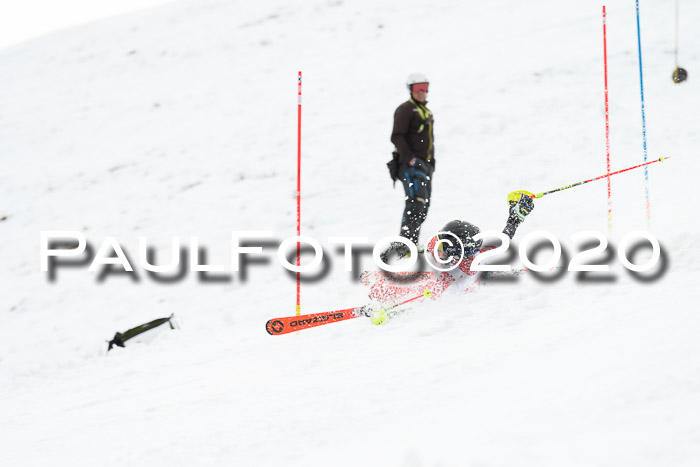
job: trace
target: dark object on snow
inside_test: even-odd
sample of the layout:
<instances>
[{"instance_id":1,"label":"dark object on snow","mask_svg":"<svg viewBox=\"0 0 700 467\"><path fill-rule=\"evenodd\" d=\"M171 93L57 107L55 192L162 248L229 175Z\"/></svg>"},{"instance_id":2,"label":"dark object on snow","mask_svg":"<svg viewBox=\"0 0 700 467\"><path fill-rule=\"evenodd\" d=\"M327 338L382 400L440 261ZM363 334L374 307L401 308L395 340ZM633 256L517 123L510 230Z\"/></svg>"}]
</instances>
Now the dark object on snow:
<instances>
[{"instance_id":1,"label":"dark object on snow","mask_svg":"<svg viewBox=\"0 0 700 467\"><path fill-rule=\"evenodd\" d=\"M177 329L172 320L175 314L171 314L171 316L167 318L161 318L128 330L123 333L117 332L112 340L108 342L108 351L112 349L114 346L125 347L125 343L126 341L146 332L167 324L169 325L170 329Z\"/></svg>"},{"instance_id":2,"label":"dark object on snow","mask_svg":"<svg viewBox=\"0 0 700 467\"><path fill-rule=\"evenodd\" d=\"M674 71L672 76L674 83L678 84L688 79L688 74L686 70L680 67L677 67Z\"/></svg>"},{"instance_id":3,"label":"dark object on snow","mask_svg":"<svg viewBox=\"0 0 700 467\"><path fill-rule=\"evenodd\" d=\"M393 158L387 164L391 178L394 183L398 180L399 176L400 155L396 150L392 154Z\"/></svg>"}]
</instances>

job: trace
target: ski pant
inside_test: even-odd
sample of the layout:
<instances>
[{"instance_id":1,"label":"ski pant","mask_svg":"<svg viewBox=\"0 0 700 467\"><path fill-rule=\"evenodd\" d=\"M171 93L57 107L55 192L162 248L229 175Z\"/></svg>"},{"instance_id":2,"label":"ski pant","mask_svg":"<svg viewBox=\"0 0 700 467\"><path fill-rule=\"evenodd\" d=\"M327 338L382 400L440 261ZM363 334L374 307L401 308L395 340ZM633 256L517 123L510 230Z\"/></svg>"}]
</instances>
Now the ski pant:
<instances>
[{"instance_id":1,"label":"ski pant","mask_svg":"<svg viewBox=\"0 0 700 467\"><path fill-rule=\"evenodd\" d=\"M426 218L430 203L432 176L424 172L406 164L402 164L399 169L399 175L402 182L405 194L405 205L401 225L400 236L404 237L417 244L421 226ZM430 166L426 162L427 169L432 172Z\"/></svg>"}]
</instances>

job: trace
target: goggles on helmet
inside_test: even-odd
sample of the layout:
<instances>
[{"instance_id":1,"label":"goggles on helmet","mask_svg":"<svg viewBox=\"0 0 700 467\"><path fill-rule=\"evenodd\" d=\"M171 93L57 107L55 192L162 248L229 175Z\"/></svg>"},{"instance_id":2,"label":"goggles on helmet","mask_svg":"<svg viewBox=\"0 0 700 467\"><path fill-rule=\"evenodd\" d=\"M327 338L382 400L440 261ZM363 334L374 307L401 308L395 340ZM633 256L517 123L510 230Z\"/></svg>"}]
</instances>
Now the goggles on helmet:
<instances>
[{"instance_id":1,"label":"goggles on helmet","mask_svg":"<svg viewBox=\"0 0 700 467\"><path fill-rule=\"evenodd\" d=\"M444 240L439 243L438 248L439 251L444 253L446 257L453 256L457 258L461 257L463 253L463 258L469 258L475 256L479 251L479 247L465 247L463 250L460 244L455 245L454 242L451 246L447 240Z\"/></svg>"},{"instance_id":2,"label":"goggles on helmet","mask_svg":"<svg viewBox=\"0 0 700 467\"><path fill-rule=\"evenodd\" d=\"M412 85L412 91L415 92L419 92L421 91L428 92L429 83L417 83Z\"/></svg>"}]
</instances>

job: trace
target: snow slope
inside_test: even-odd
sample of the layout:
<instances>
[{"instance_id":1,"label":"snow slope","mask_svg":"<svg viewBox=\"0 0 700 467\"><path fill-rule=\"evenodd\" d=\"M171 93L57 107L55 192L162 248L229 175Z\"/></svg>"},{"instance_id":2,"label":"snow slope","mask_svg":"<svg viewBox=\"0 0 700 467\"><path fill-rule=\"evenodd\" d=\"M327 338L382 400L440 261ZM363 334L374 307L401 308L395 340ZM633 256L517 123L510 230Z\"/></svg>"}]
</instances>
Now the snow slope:
<instances>
[{"instance_id":1,"label":"snow slope","mask_svg":"<svg viewBox=\"0 0 700 467\"><path fill-rule=\"evenodd\" d=\"M383 327L359 319L288 336L270 337L263 329L268 318L294 313L295 285L268 248L269 264L252 264L246 281L229 272L231 230L271 230L279 240L296 233L296 73L304 70L302 231L323 243L332 265L327 278L302 287L302 312L307 313L364 304L367 290L342 269L342 258L326 240L331 235L367 236L373 242L397 232L403 197L389 182L384 164L390 157L391 115L406 96L403 80L418 69L431 77L430 107L436 114L437 165L432 208L423 233L434 232L452 218L464 218L488 230L502 230L506 217L505 195L516 189L544 191L605 173L601 5L585 2L365 1L182 1L46 36L0 52L0 236L0 404L3 465L135 465L620 466L692 466L700 455L700 351L697 283L700 278L700 220L693 209L700 100L697 82L700 6L681 1L680 60L691 78L680 86L672 83L675 16L669 2L643 0L641 14L648 155L673 157L649 169L653 232L668 258L668 270L654 281L635 280L613 257L611 280L582 281L573 272L546 283L526 274L514 282L489 282L473 294L422 304ZM618 0L607 3L612 166L616 170L643 162L635 4ZM54 282L38 268L41 230L81 230L96 249L107 235L116 237L135 264L136 273L99 277L84 266L58 269ZM597 182L543 198L515 238L537 230L551 231L573 253L570 235L583 230L607 231L606 183ZM138 265L138 239L145 235L158 250L158 261L169 256L171 237L198 237L210 263L227 267L222 281L201 281L193 271L168 284L151 279ZM647 229L642 169L613 177L613 246L629 231ZM125 329L173 313L184 322L181 330L161 334L154 342L106 354L104 340ZM373 266L365 255L360 268Z\"/></svg>"}]
</instances>

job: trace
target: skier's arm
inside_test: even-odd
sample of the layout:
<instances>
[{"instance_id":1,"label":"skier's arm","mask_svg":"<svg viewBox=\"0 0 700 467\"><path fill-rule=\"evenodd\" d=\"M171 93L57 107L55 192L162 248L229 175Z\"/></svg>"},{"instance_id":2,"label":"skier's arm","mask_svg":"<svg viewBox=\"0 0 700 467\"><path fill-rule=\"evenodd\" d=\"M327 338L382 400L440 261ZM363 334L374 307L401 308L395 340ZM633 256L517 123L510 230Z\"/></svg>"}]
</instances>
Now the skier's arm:
<instances>
[{"instance_id":1,"label":"skier's arm","mask_svg":"<svg viewBox=\"0 0 700 467\"><path fill-rule=\"evenodd\" d=\"M407 138L410 126L411 116L411 110L403 105L397 108L394 115L394 123L391 137L391 141L395 146L400 155L401 162L408 164L414 157L409 145Z\"/></svg>"},{"instance_id":2,"label":"skier's arm","mask_svg":"<svg viewBox=\"0 0 700 467\"><path fill-rule=\"evenodd\" d=\"M534 203L532 198L528 195L522 194L520 198L517 202L511 201L509 208L509 215L506 226L502 232L508 235L512 240L518 227L521 224L534 208Z\"/></svg>"}]
</instances>

